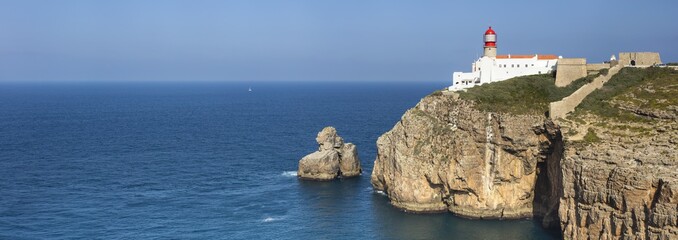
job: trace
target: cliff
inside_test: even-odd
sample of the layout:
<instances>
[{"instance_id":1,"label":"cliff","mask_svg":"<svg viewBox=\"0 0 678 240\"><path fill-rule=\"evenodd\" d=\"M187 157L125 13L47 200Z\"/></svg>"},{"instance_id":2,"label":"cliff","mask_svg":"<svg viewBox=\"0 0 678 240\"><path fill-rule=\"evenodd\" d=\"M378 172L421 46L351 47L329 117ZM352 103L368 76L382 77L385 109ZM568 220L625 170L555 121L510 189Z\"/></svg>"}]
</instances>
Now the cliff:
<instances>
[{"instance_id":1,"label":"cliff","mask_svg":"<svg viewBox=\"0 0 678 240\"><path fill-rule=\"evenodd\" d=\"M569 140L562 158L563 195L560 201L559 215L564 237L570 239L678 239L678 135L678 72L660 68L638 69L627 68L614 77L600 90L587 97L574 114L561 121L565 137Z\"/></svg>"},{"instance_id":2,"label":"cliff","mask_svg":"<svg viewBox=\"0 0 678 240\"><path fill-rule=\"evenodd\" d=\"M375 188L382 190L389 196L394 206L417 212L448 211L467 217L482 218L516 218L532 216L533 189L537 176L537 163L540 159L540 142L544 140L536 133L543 123L545 118L536 116L519 116L491 113L474 109L472 103L437 94L426 97L415 107L407 112L393 129L380 137L377 142L378 154L372 173L372 182Z\"/></svg>"},{"instance_id":3,"label":"cliff","mask_svg":"<svg viewBox=\"0 0 678 240\"><path fill-rule=\"evenodd\" d=\"M549 102L566 96L591 79L580 79L567 88L556 88L552 78L541 76L509 80L473 88L459 98L436 93L423 98L416 106L405 113L400 121L377 141L378 152L371 178L374 189L385 191L394 206L410 211L421 212L448 211L458 215L474 218L540 218L544 226L561 229L566 239L605 238L610 239L633 238L637 239L678 238L678 196L676 192L678 156L676 147L678 132L675 96L678 76L675 72L651 73L658 70L625 70L609 81L610 87L604 87L585 99L581 107L569 119L559 119L556 124L544 116Z\"/></svg>"}]
</instances>

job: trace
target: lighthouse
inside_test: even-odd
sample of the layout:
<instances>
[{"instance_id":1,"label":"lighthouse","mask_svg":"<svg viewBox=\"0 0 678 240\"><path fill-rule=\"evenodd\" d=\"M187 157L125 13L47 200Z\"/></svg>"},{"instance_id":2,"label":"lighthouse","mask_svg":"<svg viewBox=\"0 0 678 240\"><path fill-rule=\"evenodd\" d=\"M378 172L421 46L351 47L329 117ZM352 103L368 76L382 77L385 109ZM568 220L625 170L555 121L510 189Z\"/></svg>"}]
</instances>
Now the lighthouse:
<instances>
[{"instance_id":1,"label":"lighthouse","mask_svg":"<svg viewBox=\"0 0 678 240\"><path fill-rule=\"evenodd\" d=\"M502 55L497 55L496 43L497 39L495 31L490 27L484 32L483 39L484 44L482 57L473 62L471 66L471 72L454 72L452 78L453 85L447 88L451 91L457 91L488 83L500 81L520 76L549 73L555 70L559 57L555 55L529 54L525 55L514 54Z\"/></svg>"},{"instance_id":2,"label":"lighthouse","mask_svg":"<svg viewBox=\"0 0 678 240\"><path fill-rule=\"evenodd\" d=\"M491 57L494 58L497 56L496 45L496 41L497 39L495 31L490 27L485 31L484 36L484 47L483 56Z\"/></svg>"}]
</instances>

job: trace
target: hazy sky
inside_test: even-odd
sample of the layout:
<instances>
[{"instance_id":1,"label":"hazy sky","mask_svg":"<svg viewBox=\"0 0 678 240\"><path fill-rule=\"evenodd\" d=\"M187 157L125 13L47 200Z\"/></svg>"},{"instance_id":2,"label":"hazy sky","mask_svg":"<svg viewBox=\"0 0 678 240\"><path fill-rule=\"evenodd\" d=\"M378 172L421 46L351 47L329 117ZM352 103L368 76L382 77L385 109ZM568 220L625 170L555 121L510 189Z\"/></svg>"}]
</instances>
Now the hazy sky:
<instances>
[{"instance_id":1,"label":"hazy sky","mask_svg":"<svg viewBox=\"0 0 678 240\"><path fill-rule=\"evenodd\" d=\"M621 51L659 51L664 62L678 62L678 1L470 1L463 3L448 1L380 1L358 0L325 1L313 0L304 1L260 0L226 1L123 0L105 1L88 0L36 1L24 0L0 1L0 81L69 80L83 81L138 80L228 80L255 81L259 80L348 81L449 81L452 71L469 71L471 62L482 53L482 34L490 24L498 34L498 53L503 54L557 54L566 57L587 57L590 62L607 60L611 54Z\"/></svg>"}]
</instances>

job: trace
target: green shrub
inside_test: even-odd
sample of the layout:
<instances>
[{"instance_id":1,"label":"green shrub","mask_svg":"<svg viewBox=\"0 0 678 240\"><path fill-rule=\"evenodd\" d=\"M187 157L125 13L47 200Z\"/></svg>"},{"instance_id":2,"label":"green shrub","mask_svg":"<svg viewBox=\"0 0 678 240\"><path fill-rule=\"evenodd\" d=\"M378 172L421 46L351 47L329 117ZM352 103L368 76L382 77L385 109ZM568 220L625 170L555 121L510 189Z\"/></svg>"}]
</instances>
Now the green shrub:
<instances>
[{"instance_id":1,"label":"green shrub","mask_svg":"<svg viewBox=\"0 0 678 240\"><path fill-rule=\"evenodd\" d=\"M609 71L609 69L605 68L607 69L602 69L598 72L602 75L607 75Z\"/></svg>"},{"instance_id":2,"label":"green shrub","mask_svg":"<svg viewBox=\"0 0 678 240\"><path fill-rule=\"evenodd\" d=\"M584 141L588 143L592 143L600 141L600 139L597 135L593 129L589 128L586 134L583 139Z\"/></svg>"}]
</instances>

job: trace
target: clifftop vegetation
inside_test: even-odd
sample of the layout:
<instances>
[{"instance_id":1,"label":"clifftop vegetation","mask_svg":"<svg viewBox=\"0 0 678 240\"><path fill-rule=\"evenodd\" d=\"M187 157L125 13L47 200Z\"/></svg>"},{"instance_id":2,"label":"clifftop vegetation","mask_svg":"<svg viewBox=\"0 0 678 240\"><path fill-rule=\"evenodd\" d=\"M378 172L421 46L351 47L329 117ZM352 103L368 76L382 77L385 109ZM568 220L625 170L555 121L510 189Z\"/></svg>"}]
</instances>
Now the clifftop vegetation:
<instances>
[{"instance_id":1,"label":"clifftop vegetation","mask_svg":"<svg viewBox=\"0 0 678 240\"><path fill-rule=\"evenodd\" d=\"M650 118L664 118L668 115L678 112L678 71L668 68L649 67L651 68L624 68L607 82L602 88L595 91L585 98L569 119L577 119L589 114L606 118L632 122L645 121ZM549 74L534 75L519 77L503 81L474 87L459 93L461 99L474 101L477 109L485 111L518 114L542 114L548 111L549 103L560 100L569 95L598 76L602 72L577 80L565 87L555 87L555 77ZM636 111L640 108L644 111Z\"/></svg>"},{"instance_id":2,"label":"clifftop vegetation","mask_svg":"<svg viewBox=\"0 0 678 240\"><path fill-rule=\"evenodd\" d=\"M555 78L550 74L543 74L518 77L503 81L474 87L460 93L460 98L474 101L478 110L517 114L542 114L548 111L549 102L557 101L571 94L582 86L592 81L598 75L592 75L575 81L566 87L556 87L555 82Z\"/></svg>"},{"instance_id":3,"label":"clifftop vegetation","mask_svg":"<svg viewBox=\"0 0 678 240\"><path fill-rule=\"evenodd\" d=\"M568 129L562 133L573 141L583 140L582 143L594 143L596 138L623 137L637 136L646 137L657 133L657 129L665 129L660 131L665 131L674 127L673 124L678 117L678 71L668 68L651 67L649 68L624 68L601 87L589 94L565 120L559 123L563 129Z\"/></svg>"},{"instance_id":4,"label":"clifftop vegetation","mask_svg":"<svg viewBox=\"0 0 678 240\"><path fill-rule=\"evenodd\" d=\"M678 111L678 71L667 68L661 68L651 67L646 69L636 68L624 68L618 74L614 76L600 89L593 92L583 100L574 113L574 117L580 117L587 114L591 114L608 119L612 119L627 122L645 121L651 118L665 118L673 112Z\"/></svg>"}]
</instances>

